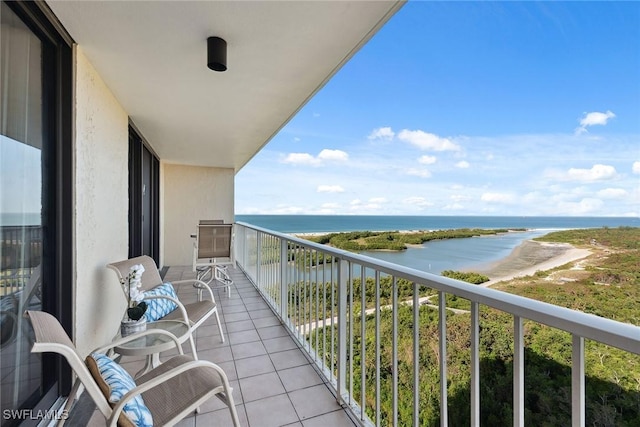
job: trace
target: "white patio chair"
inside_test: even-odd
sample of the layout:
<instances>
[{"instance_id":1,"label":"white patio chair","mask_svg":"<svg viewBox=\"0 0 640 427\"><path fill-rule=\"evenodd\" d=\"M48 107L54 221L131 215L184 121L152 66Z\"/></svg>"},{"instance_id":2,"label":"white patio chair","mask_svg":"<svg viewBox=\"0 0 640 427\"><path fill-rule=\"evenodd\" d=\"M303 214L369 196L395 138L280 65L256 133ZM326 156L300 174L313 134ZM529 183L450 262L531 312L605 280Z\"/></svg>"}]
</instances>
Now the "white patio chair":
<instances>
[{"instance_id":1,"label":"white patio chair","mask_svg":"<svg viewBox=\"0 0 640 427\"><path fill-rule=\"evenodd\" d=\"M230 265L234 264L233 248L233 225L220 223L219 220L203 220L198 224L197 229L196 239L194 243L192 265L193 271L197 271L198 267L211 267L217 265Z\"/></svg>"},{"instance_id":2,"label":"white patio chair","mask_svg":"<svg viewBox=\"0 0 640 427\"><path fill-rule=\"evenodd\" d=\"M224 342L224 335L220 321L216 302L211 287L202 281L194 279L189 279L170 282L173 287L187 286L191 285L197 290L197 301L192 303L182 303L178 298L165 295L151 297L152 299L165 299L173 301L176 305L176 309L160 319L155 320L182 320L191 326L192 330L196 329L206 321L211 315L215 315L221 337L221 341ZM142 290L146 292L164 283L161 277L155 262L151 257L145 255L109 264L106 266L111 269L116 273L120 283L129 273L132 266L139 264L143 266L145 270L141 278ZM195 356L195 345L193 341L193 337L190 337L190 342ZM203 298L203 291L207 294L209 298Z\"/></svg>"},{"instance_id":3,"label":"white patio chair","mask_svg":"<svg viewBox=\"0 0 640 427\"><path fill-rule=\"evenodd\" d=\"M206 361L198 361L182 354L182 350L177 340L173 337L180 354L166 361L161 365L135 380L116 362L106 355L110 348L145 334L159 333L155 330L147 331L115 341L110 344L97 349L86 358L86 365L68 336L56 318L50 314L40 311L28 311L24 314L31 321L35 335L35 342L32 349L34 353L52 352L64 356L78 377L71 392L69 399L73 399L82 384L106 419L107 426L130 426L141 420L154 426L173 425L190 414L211 397L216 396L228 406L234 427L240 426L231 388L225 372L216 364ZM160 333L170 334L165 331Z\"/></svg>"}]
</instances>

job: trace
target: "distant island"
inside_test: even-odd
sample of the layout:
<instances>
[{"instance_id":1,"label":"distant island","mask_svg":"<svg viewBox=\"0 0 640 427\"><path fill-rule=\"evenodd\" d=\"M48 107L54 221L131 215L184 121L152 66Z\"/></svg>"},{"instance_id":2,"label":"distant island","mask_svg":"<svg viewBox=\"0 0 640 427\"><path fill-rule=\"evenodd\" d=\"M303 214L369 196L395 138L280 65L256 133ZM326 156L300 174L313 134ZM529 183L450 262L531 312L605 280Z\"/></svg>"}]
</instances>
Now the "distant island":
<instances>
[{"instance_id":1,"label":"distant island","mask_svg":"<svg viewBox=\"0 0 640 427\"><path fill-rule=\"evenodd\" d=\"M422 230L404 231L361 231L320 234L302 234L297 236L317 243L324 244L340 249L356 252L363 251L374 251L378 250L399 251L405 250L412 245L421 245L426 242L436 240L460 238L467 238L498 234L513 231L527 231L523 228L515 229L498 229L462 228L460 229L426 231Z\"/></svg>"}]
</instances>

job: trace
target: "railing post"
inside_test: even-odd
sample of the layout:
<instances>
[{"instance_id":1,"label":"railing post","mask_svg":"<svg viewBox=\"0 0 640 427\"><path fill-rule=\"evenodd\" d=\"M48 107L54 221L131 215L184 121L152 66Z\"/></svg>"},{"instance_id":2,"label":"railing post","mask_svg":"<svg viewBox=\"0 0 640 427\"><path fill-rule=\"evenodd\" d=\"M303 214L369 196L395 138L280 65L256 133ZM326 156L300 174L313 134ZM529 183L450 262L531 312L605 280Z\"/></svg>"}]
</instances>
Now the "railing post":
<instances>
[{"instance_id":1,"label":"railing post","mask_svg":"<svg viewBox=\"0 0 640 427\"><path fill-rule=\"evenodd\" d=\"M337 387L337 394L339 403L345 403L343 395L347 392L346 385L347 359L347 292L349 273L349 262L341 258L338 261L338 305L337 309L338 327L338 352Z\"/></svg>"},{"instance_id":2,"label":"railing post","mask_svg":"<svg viewBox=\"0 0 640 427\"><path fill-rule=\"evenodd\" d=\"M392 426L398 426L398 382L399 384L398 375L398 301L397 278L394 276L392 280L392 417L393 421Z\"/></svg>"},{"instance_id":3,"label":"railing post","mask_svg":"<svg viewBox=\"0 0 640 427\"><path fill-rule=\"evenodd\" d=\"M585 378L584 355L584 338L574 334L572 338L572 427L581 427L585 426Z\"/></svg>"},{"instance_id":4,"label":"railing post","mask_svg":"<svg viewBox=\"0 0 640 427\"><path fill-rule=\"evenodd\" d=\"M479 345L479 303L475 302L471 302L471 359L470 363L471 367L471 391L471 426L480 426L480 380Z\"/></svg>"},{"instance_id":5,"label":"railing post","mask_svg":"<svg viewBox=\"0 0 640 427\"><path fill-rule=\"evenodd\" d=\"M235 259L237 265L238 261L244 270L246 267L246 227L235 224L235 230L236 232L234 237L235 239L234 245Z\"/></svg>"},{"instance_id":6,"label":"railing post","mask_svg":"<svg viewBox=\"0 0 640 427\"><path fill-rule=\"evenodd\" d=\"M420 374L419 354L420 340L419 342L420 319L419 288L418 282L413 282L413 302L412 306L413 314L413 386L414 390L413 397L413 426L419 426L420 400L420 391L419 372Z\"/></svg>"},{"instance_id":7,"label":"railing post","mask_svg":"<svg viewBox=\"0 0 640 427\"><path fill-rule=\"evenodd\" d=\"M439 329L439 345L440 359L439 363L440 373L440 425L444 427L448 426L448 400L447 377L447 348L446 301L446 294L441 291L438 293Z\"/></svg>"},{"instance_id":8,"label":"railing post","mask_svg":"<svg viewBox=\"0 0 640 427\"><path fill-rule=\"evenodd\" d=\"M282 320L288 323L289 322L288 315L288 277L287 273L288 263L288 242L286 239L280 238L280 309L280 313Z\"/></svg>"},{"instance_id":9,"label":"railing post","mask_svg":"<svg viewBox=\"0 0 640 427\"><path fill-rule=\"evenodd\" d=\"M514 316L514 347L513 370L513 423L514 427L520 427L524 426L525 414L525 390L524 361L525 357L524 346L524 336L523 319L519 316Z\"/></svg>"},{"instance_id":10,"label":"railing post","mask_svg":"<svg viewBox=\"0 0 640 427\"><path fill-rule=\"evenodd\" d=\"M256 239L256 284L263 294L264 293L262 281L263 281L262 266L262 236L263 236L262 232L257 232Z\"/></svg>"}]
</instances>

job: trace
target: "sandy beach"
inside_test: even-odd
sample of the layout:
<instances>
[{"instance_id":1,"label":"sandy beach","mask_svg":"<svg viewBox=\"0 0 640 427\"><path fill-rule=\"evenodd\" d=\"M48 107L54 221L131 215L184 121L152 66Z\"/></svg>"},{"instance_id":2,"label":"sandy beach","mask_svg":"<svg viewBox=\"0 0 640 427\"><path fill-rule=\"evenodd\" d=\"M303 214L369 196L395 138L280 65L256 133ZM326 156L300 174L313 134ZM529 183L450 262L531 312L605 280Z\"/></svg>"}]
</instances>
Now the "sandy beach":
<instances>
[{"instance_id":1,"label":"sandy beach","mask_svg":"<svg viewBox=\"0 0 640 427\"><path fill-rule=\"evenodd\" d=\"M474 271L487 275L491 280L482 284L482 286L490 286L498 282L509 280L518 277L533 275L538 271L544 271L575 261L582 259L593 253L589 250L576 248L570 244L539 242L531 240L527 240L513 250L510 255L505 258L488 265L484 268L479 269L475 267Z\"/></svg>"},{"instance_id":2,"label":"sandy beach","mask_svg":"<svg viewBox=\"0 0 640 427\"><path fill-rule=\"evenodd\" d=\"M515 247L507 257L480 267L475 266L471 271L483 274L489 277L490 281L484 283L480 286L491 286L499 282L511 280L515 278L533 275L538 271L550 270L559 266L585 258L593 253L588 249L579 249L568 243L560 243L540 242L532 240L525 240L519 246ZM304 238L322 235L330 233L296 233L295 237ZM421 232L417 230L406 230L402 233L408 233ZM420 248L424 245L407 245Z\"/></svg>"}]
</instances>

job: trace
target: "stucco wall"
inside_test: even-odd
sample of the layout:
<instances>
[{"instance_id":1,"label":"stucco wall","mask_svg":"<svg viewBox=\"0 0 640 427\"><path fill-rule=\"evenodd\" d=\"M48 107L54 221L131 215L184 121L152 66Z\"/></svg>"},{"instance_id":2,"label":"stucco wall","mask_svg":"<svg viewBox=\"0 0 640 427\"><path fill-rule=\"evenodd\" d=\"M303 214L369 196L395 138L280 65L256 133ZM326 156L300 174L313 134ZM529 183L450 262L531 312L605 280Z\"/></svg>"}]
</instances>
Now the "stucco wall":
<instances>
[{"instance_id":1,"label":"stucco wall","mask_svg":"<svg viewBox=\"0 0 640 427\"><path fill-rule=\"evenodd\" d=\"M127 258L128 252L128 116L83 53L81 48L76 48L75 151L76 160L75 181L75 267L76 277L74 290L75 324L74 330L76 346L83 355L98 346L110 341L119 327L126 303L115 274L105 267L107 263Z\"/></svg>"},{"instance_id":2,"label":"stucco wall","mask_svg":"<svg viewBox=\"0 0 640 427\"><path fill-rule=\"evenodd\" d=\"M189 235L196 233L196 226L201 219L222 219L228 223L232 223L234 219L234 171L230 169L191 166L162 163L161 168L161 197L162 227L161 232L162 264L166 266L191 265L193 244L194 240Z\"/></svg>"}]
</instances>

